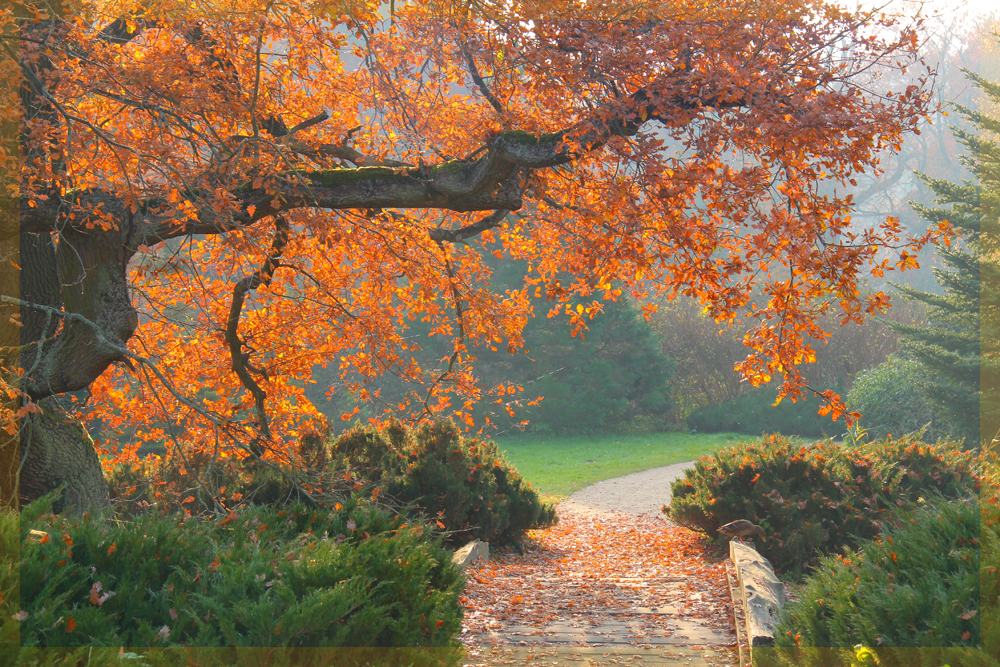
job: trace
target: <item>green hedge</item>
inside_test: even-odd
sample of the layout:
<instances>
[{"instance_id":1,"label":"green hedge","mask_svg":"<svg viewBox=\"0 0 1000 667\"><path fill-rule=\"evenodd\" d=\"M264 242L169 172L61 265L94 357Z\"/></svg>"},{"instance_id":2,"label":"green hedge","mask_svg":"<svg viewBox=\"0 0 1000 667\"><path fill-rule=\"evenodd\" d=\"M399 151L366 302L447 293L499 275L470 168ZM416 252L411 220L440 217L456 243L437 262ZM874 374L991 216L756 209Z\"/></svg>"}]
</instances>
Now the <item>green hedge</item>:
<instances>
[{"instance_id":1,"label":"green hedge","mask_svg":"<svg viewBox=\"0 0 1000 667\"><path fill-rule=\"evenodd\" d=\"M765 527L767 538L758 548L785 577L797 578L824 554L837 553L877 534L895 509L916 502L920 496L936 492L952 498L969 494L976 485L974 454L960 451L955 443L924 444L909 436L858 447L846 447L827 441L806 446L776 435L722 450L699 461L672 485L673 500L669 509L671 520L716 538L718 527L734 519L748 519Z\"/></svg>"},{"instance_id":2,"label":"green hedge","mask_svg":"<svg viewBox=\"0 0 1000 667\"><path fill-rule=\"evenodd\" d=\"M4 507L0 509L0 646L17 646L19 642L19 624L13 620L12 616L20 611L19 571L20 553L20 543L18 533L19 517L17 513Z\"/></svg>"},{"instance_id":3,"label":"green hedge","mask_svg":"<svg viewBox=\"0 0 1000 667\"><path fill-rule=\"evenodd\" d=\"M809 397L793 402L787 398L775 407L777 384L771 383L748 391L730 400L697 409L687 417L687 426L699 432L710 433L731 432L758 436L768 434L820 438L841 433L844 429L842 422L833 422L829 417L819 415L818 411L823 404L815 397Z\"/></svg>"},{"instance_id":4,"label":"green hedge","mask_svg":"<svg viewBox=\"0 0 1000 667\"><path fill-rule=\"evenodd\" d=\"M333 511L311 509L300 504L279 508L248 506L222 518L144 517L141 522L121 522L86 516L73 518L50 515L51 495L24 509L18 536L14 521L0 524L5 552L12 542L20 546L20 610L25 617L18 623L22 647L110 646L115 647L269 647L285 649L300 647L456 647L461 625L461 574L430 528L355 497ZM31 528L47 533L46 538L29 534ZM6 616L4 637L10 632Z\"/></svg>"},{"instance_id":5,"label":"green hedge","mask_svg":"<svg viewBox=\"0 0 1000 667\"><path fill-rule=\"evenodd\" d=\"M349 473L371 486L377 486L386 497L411 505L431 520L442 524L452 543L459 544L474 538L493 543L519 546L526 530L553 524L556 520L555 508L550 504L545 504L508 462L493 441L464 438L452 422L439 422L411 430L392 422L382 430L358 426L332 442L331 454L335 459L333 467L345 466Z\"/></svg>"},{"instance_id":6,"label":"green hedge","mask_svg":"<svg viewBox=\"0 0 1000 667\"><path fill-rule=\"evenodd\" d=\"M981 617L981 645L990 651L991 657L1000 665L1000 457L996 451L988 451L981 457L983 470L980 507L981 515L980 527L981 553L980 573L982 606Z\"/></svg>"}]
</instances>

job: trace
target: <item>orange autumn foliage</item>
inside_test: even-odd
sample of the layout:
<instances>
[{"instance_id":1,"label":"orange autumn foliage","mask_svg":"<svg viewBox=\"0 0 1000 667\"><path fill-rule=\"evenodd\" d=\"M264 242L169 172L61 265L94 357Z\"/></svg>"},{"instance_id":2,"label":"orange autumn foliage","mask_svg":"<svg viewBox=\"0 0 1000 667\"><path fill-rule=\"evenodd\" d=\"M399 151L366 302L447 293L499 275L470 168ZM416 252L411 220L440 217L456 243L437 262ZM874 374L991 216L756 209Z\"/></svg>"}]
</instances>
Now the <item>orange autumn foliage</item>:
<instances>
[{"instance_id":1,"label":"orange autumn foliage","mask_svg":"<svg viewBox=\"0 0 1000 667\"><path fill-rule=\"evenodd\" d=\"M501 344L518 353L531 290L545 293L574 332L583 330L604 299L677 292L700 298L718 320L730 320L749 306L748 357L738 368L755 385L785 373L784 393L794 397L804 389L798 366L816 359L808 340L827 337L815 322L829 310L850 321L886 306L885 296L859 297L861 275L914 265L913 253L933 236L912 240L891 218L872 230L851 227L849 186L856 174L877 172L881 152L894 149L928 114L928 73L916 54L920 27L805 0L612 4L401 2L389 14L375 2L264 3L251 1L149 4L92 0L59 10L20 5L0 17L7 27L20 15L25 77L40 109L23 123L27 159L22 180L21 232L51 235L56 246L101 236L123 267L135 318L108 336L107 360L93 365L95 381L28 378L26 392L36 398L90 385L85 413L123 436L100 443L110 465L134 463L141 443L164 443L183 466L187 457L293 459L300 435L321 428L323 419L303 391L316 365L336 365L347 391L368 399L370 380L390 372L413 382L413 396L385 411L410 419L461 414L494 388L477 385L475 346ZM454 341L453 354L432 369L419 366L408 324L416 320ZM529 262L524 289L500 294L491 289L486 254ZM867 92L864 79L874 68L906 69L914 73L906 87L880 97ZM766 303L748 304L755 285L767 295ZM829 411L843 412L839 398L828 392ZM104 311L95 306L89 320L100 328ZM576 309L561 306L582 296L590 304Z\"/></svg>"}]
</instances>

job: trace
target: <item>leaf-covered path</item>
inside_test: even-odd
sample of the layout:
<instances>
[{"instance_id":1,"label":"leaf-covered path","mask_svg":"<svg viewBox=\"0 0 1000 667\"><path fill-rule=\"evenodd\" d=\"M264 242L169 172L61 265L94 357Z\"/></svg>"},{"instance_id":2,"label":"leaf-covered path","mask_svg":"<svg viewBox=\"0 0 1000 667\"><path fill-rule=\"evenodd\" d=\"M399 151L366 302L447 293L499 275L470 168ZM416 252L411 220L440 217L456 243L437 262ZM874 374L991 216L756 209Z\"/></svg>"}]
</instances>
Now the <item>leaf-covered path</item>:
<instances>
[{"instance_id":1,"label":"leaf-covered path","mask_svg":"<svg viewBox=\"0 0 1000 667\"><path fill-rule=\"evenodd\" d=\"M738 665L732 610L724 564L708 550L704 537L668 522L664 517L617 512L601 512L564 502L559 508L560 521L555 527L531 533L530 545L523 556L508 551L497 554L487 563L469 568L463 602L466 608L462 638L468 650L468 665L518 664L548 659L555 663L592 664L675 664Z\"/></svg>"}]
</instances>

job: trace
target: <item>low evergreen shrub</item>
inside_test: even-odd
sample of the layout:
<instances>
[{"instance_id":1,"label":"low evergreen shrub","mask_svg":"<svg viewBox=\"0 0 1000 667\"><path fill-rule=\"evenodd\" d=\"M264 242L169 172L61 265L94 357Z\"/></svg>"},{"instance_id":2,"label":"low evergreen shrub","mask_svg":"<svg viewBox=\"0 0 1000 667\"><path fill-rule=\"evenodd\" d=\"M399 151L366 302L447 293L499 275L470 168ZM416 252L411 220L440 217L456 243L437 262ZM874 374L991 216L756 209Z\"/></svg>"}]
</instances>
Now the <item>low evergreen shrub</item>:
<instances>
[{"instance_id":1,"label":"low evergreen shrub","mask_svg":"<svg viewBox=\"0 0 1000 667\"><path fill-rule=\"evenodd\" d=\"M13 617L20 611L19 575L20 545L18 537L18 513L3 506L0 510L0 646L17 646L19 641L18 627Z\"/></svg>"},{"instance_id":2,"label":"low evergreen shrub","mask_svg":"<svg viewBox=\"0 0 1000 667\"><path fill-rule=\"evenodd\" d=\"M817 397L807 397L793 402L787 398L777 405L773 405L777 396L777 383L772 383L744 392L735 398L694 410L687 418L688 427L699 432L710 433L732 432L758 436L768 434L820 438L838 434L843 430L838 423L832 422L829 418L818 414L821 403Z\"/></svg>"},{"instance_id":3,"label":"low evergreen shrub","mask_svg":"<svg viewBox=\"0 0 1000 667\"><path fill-rule=\"evenodd\" d=\"M461 625L461 574L439 540L425 524L392 513L358 496L328 511L294 504L283 507L247 506L220 517L145 516L141 522L115 521L96 516L66 517L50 514L53 494L24 508L19 533L6 521L0 524L5 552L12 540L20 546L20 572L19 619L4 617L5 637L11 620L18 625L23 647L271 647L278 650L304 647L433 647L454 648Z\"/></svg>"},{"instance_id":4,"label":"low evergreen shrub","mask_svg":"<svg viewBox=\"0 0 1000 667\"><path fill-rule=\"evenodd\" d=\"M183 460L150 458L128 468L120 466L106 473L120 512L131 516L146 515L154 506L160 513L212 511L222 506L218 503L280 506L300 502L315 506L330 506L355 492L363 491L398 512L423 516L454 546L474 538L519 547L526 531L556 522L555 507L545 503L489 440L468 439L449 421L411 429L393 421L380 428L356 426L335 439L312 433L303 437L299 446L299 465L292 467L276 463L234 459L216 460L199 452L189 452Z\"/></svg>"},{"instance_id":5,"label":"low evergreen shrub","mask_svg":"<svg viewBox=\"0 0 1000 667\"><path fill-rule=\"evenodd\" d=\"M776 633L776 648L754 650L754 664L760 667L817 667L831 665L853 665L859 667L997 667L1000 663L1000 499L1000 469L996 453L987 452L980 456L981 488L978 514L972 497L949 501L940 496L928 497L916 510L894 522L875 541L863 542L857 552L826 557L799 593L799 601L786 607Z\"/></svg>"},{"instance_id":6,"label":"low evergreen shrub","mask_svg":"<svg viewBox=\"0 0 1000 667\"><path fill-rule=\"evenodd\" d=\"M955 443L926 444L911 436L859 446L847 447L826 441L806 446L780 436L771 436L725 449L701 459L672 485L671 520L716 538L718 527L736 519L747 519L764 526L767 538L758 549L787 578L797 578L822 555L835 553L876 536L893 512L935 492L952 499L970 493L976 487L976 460L973 454L961 451Z\"/></svg>"},{"instance_id":7,"label":"low evergreen shrub","mask_svg":"<svg viewBox=\"0 0 1000 667\"><path fill-rule=\"evenodd\" d=\"M981 542L980 575L982 608L981 612L980 641L982 646L990 650L990 657L1000 665L1000 456L996 450L988 450L982 454L982 484L980 496L980 538Z\"/></svg>"},{"instance_id":8,"label":"low evergreen shrub","mask_svg":"<svg viewBox=\"0 0 1000 667\"><path fill-rule=\"evenodd\" d=\"M885 530L878 539L862 543L856 552L824 556L799 595L800 601L787 605L775 633L776 646L919 647L978 646L980 642L980 521L977 501L972 497L949 501L937 496L927 499L919 509Z\"/></svg>"},{"instance_id":9,"label":"low evergreen shrub","mask_svg":"<svg viewBox=\"0 0 1000 667\"><path fill-rule=\"evenodd\" d=\"M555 508L550 504L545 504L500 453L495 443L489 440L465 439L452 422L437 422L410 431L398 423L390 423L385 428L357 427L337 438L330 446L335 468L345 467L349 474L379 488L389 498L412 506L447 531L450 543L458 544L473 539L519 547L526 530L550 525L556 521Z\"/></svg>"}]
</instances>

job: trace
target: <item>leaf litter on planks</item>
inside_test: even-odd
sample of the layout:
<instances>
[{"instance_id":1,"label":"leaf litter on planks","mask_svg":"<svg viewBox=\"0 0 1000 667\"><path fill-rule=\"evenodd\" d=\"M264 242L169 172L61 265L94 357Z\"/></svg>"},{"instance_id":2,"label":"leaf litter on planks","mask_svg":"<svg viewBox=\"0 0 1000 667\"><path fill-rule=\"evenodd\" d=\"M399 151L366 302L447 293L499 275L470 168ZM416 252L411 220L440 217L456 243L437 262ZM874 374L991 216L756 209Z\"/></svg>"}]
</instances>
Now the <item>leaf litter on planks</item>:
<instances>
[{"instance_id":1,"label":"leaf litter on planks","mask_svg":"<svg viewBox=\"0 0 1000 667\"><path fill-rule=\"evenodd\" d=\"M609 512L584 512L564 505L559 508L560 522L551 528L529 532L523 556L509 550L496 550L489 562L466 569L466 586L462 599L465 615L461 637L471 664L503 665L553 660L552 664L664 664L725 665L738 664L732 606L723 559L710 550L706 537L654 516Z\"/></svg>"}]
</instances>

